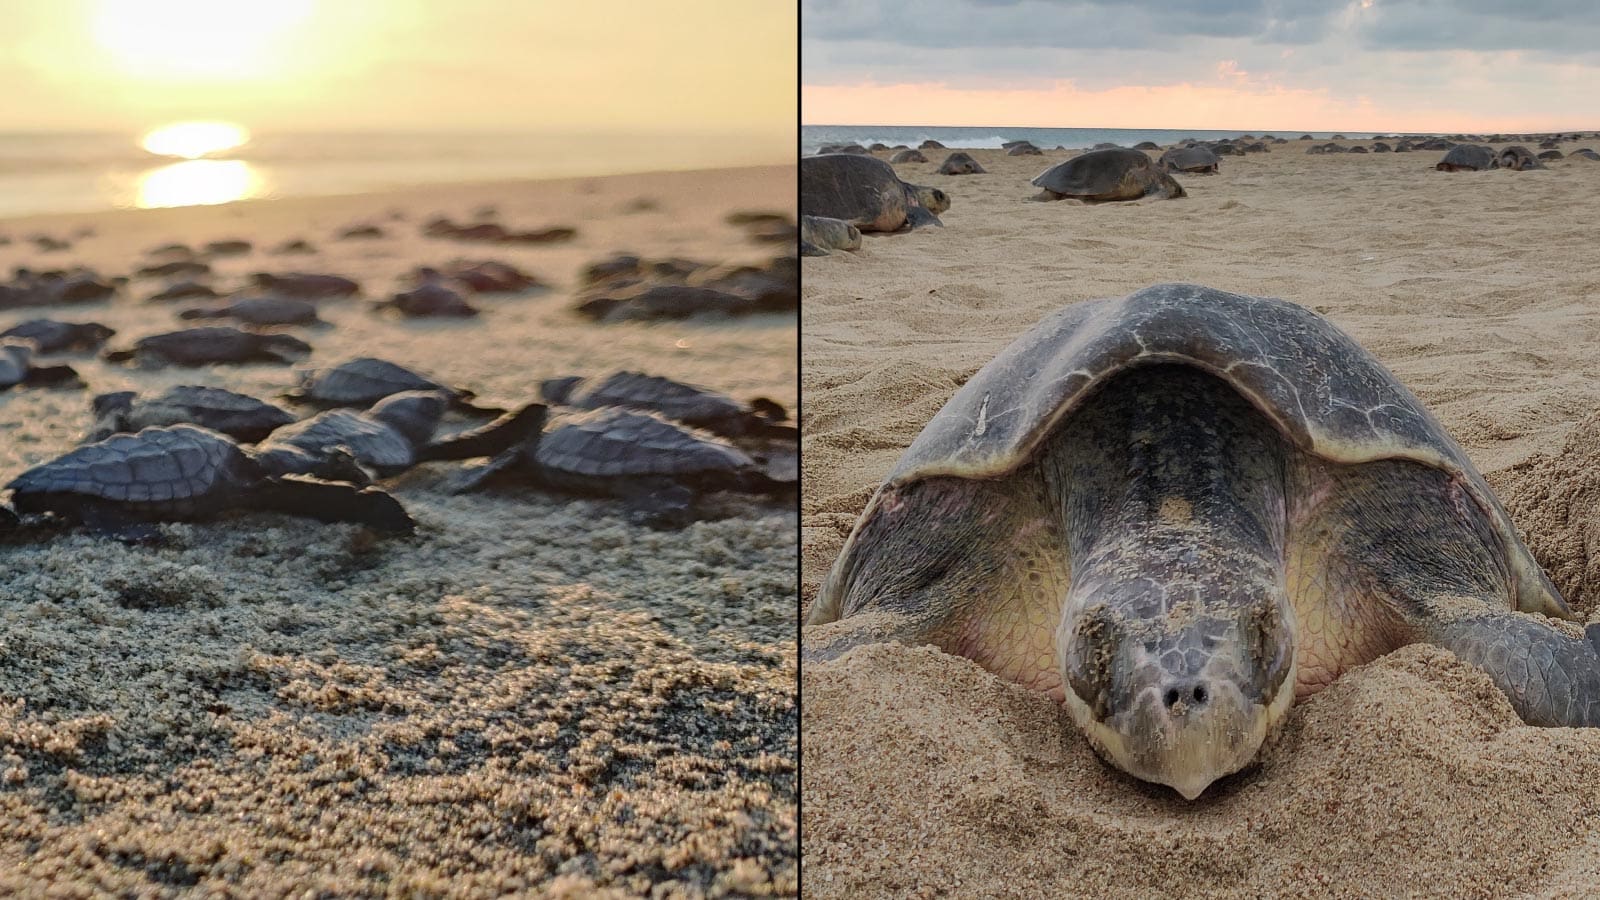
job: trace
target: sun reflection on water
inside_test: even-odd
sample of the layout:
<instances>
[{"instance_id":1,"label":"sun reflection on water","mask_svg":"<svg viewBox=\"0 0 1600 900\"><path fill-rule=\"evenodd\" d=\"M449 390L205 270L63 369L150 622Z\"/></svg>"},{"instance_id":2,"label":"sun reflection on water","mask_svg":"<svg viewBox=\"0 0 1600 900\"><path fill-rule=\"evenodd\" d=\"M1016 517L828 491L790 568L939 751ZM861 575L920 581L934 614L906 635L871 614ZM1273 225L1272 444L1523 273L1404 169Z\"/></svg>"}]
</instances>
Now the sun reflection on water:
<instances>
[{"instance_id":1,"label":"sun reflection on water","mask_svg":"<svg viewBox=\"0 0 1600 900\"><path fill-rule=\"evenodd\" d=\"M175 163L146 171L138 179L136 205L141 208L148 208L222 204L262 196L265 191L264 181L259 172L242 160L208 160L200 159Z\"/></svg>"}]
</instances>

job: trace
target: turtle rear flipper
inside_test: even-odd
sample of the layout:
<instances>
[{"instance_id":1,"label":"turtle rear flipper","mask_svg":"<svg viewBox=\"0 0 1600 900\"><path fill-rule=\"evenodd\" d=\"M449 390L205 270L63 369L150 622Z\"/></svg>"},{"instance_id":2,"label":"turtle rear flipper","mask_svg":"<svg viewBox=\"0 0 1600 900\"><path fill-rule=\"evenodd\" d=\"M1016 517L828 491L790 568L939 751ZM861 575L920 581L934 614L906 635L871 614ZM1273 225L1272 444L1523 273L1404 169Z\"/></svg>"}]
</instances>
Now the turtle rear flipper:
<instances>
[{"instance_id":1,"label":"turtle rear flipper","mask_svg":"<svg viewBox=\"0 0 1600 900\"><path fill-rule=\"evenodd\" d=\"M546 405L539 403L530 403L515 411L504 415L488 424L433 443L421 449L418 455L419 461L454 460L497 456L514 447L532 445L542 431L548 412Z\"/></svg>"},{"instance_id":2,"label":"turtle rear flipper","mask_svg":"<svg viewBox=\"0 0 1600 900\"><path fill-rule=\"evenodd\" d=\"M358 488L348 483L326 481L309 476L287 475L265 481L251 496L259 508L304 516L326 522L353 522L387 532L410 534L415 531L415 522L396 498L389 493L373 487Z\"/></svg>"}]
</instances>

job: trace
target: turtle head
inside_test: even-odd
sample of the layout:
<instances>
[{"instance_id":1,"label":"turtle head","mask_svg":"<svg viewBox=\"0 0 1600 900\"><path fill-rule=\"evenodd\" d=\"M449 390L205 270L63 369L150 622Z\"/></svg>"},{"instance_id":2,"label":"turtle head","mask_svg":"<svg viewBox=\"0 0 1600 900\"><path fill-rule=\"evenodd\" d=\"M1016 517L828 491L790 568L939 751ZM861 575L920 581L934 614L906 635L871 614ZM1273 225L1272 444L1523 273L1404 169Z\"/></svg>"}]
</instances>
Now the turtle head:
<instances>
[{"instance_id":1,"label":"turtle head","mask_svg":"<svg viewBox=\"0 0 1600 900\"><path fill-rule=\"evenodd\" d=\"M1264 585L1220 590L1221 597L1200 598L1187 585L1165 585L1143 579L1089 590L1069 599L1056 644L1067 707L1102 758L1137 778L1170 786L1192 801L1216 780L1248 765L1281 724L1294 698L1294 633L1288 597L1281 587Z\"/></svg>"},{"instance_id":2,"label":"turtle head","mask_svg":"<svg viewBox=\"0 0 1600 900\"><path fill-rule=\"evenodd\" d=\"M945 192L937 188L918 185L909 185L918 202L932 213L938 215L950 209L951 201Z\"/></svg>"},{"instance_id":3,"label":"turtle head","mask_svg":"<svg viewBox=\"0 0 1600 900\"><path fill-rule=\"evenodd\" d=\"M449 397L442 391L403 391L388 396L371 407L368 413L372 418L394 428L407 438L412 444L420 446L432 439L449 403Z\"/></svg>"}]
</instances>

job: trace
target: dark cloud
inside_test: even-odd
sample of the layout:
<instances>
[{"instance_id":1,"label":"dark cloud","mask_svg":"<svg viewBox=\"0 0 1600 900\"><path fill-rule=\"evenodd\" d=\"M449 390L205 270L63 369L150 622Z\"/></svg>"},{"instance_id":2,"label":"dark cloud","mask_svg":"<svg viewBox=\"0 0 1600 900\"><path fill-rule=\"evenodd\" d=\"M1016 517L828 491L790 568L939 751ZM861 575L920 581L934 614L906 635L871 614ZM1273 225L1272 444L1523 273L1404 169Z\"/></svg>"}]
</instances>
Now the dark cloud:
<instances>
[{"instance_id":1,"label":"dark cloud","mask_svg":"<svg viewBox=\"0 0 1600 900\"><path fill-rule=\"evenodd\" d=\"M1591 54L1600 44L1600 5L1586 0L1520 0L1514 4L1487 0L1376 0L1370 8L1360 11L1354 29L1362 44L1370 49L1504 51L1515 50L1562 54Z\"/></svg>"}]
</instances>

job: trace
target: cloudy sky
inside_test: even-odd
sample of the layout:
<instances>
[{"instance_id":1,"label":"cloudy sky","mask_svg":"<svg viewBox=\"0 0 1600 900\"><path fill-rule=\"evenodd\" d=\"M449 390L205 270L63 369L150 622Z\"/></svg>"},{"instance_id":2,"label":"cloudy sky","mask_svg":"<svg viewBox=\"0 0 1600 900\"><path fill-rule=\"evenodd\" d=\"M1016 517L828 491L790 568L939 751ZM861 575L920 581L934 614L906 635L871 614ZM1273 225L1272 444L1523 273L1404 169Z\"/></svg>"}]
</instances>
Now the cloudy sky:
<instances>
[{"instance_id":1,"label":"cloudy sky","mask_svg":"<svg viewBox=\"0 0 1600 900\"><path fill-rule=\"evenodd\" d=\"M803 124L963 125L1349 131L1483 131L1600 129L1600 3L1585 0L1185 0L801 0L801 115Z\"/></svg>"},{"instance_id":2,"label":"cloudy sky","mask_svg":"<svg viewBox=\"0 0 1600 900\"><path fill-rule=\"evenodd\" d=\"M688 0L624 5L546 0L0 0L1 131L128 130L175 119L221 118L255 129L586 131L746 135L767 140L778 156L792 155L795 140L797 15L794 4L780 0Z\"/></svg>"}]
</instances>

